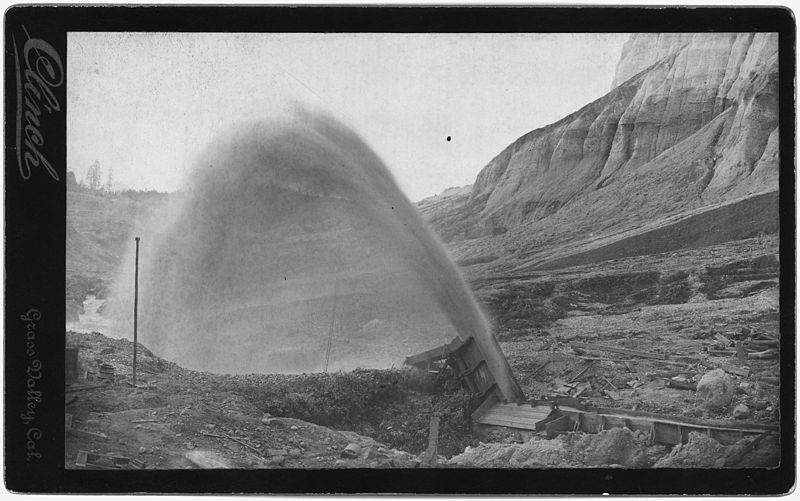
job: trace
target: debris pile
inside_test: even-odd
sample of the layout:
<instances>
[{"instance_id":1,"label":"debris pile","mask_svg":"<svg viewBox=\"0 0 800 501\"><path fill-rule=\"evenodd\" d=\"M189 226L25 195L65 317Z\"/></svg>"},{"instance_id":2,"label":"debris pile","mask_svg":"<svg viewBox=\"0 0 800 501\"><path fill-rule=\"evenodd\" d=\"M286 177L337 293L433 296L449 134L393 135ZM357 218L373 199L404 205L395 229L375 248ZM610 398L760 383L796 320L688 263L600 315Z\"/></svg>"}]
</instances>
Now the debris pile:
<instances>
[{"instance_id":1,"label":"debris pile","mask_svg":"<svg viewBox=\"0 0 800 501\"><path fill-rule=\"evenodd\" d=\"M422 375L410 370L368 371L328 374L230 376L191 371L153 356L146 348L139 346L138 386L131 386L132 343L126 340L114 340L97 333L87 334L68 332L67 343L78 348L81 376L66 388L65 415L67 419L65 463L68 468L113 469L254 468L410 468L422 466L422 453L428 445L430 418L434 413L441 419L436 441L441 454L453 455L471 441L470 427L471 397L459 391L457 382L448 381L445 376ZM326 421L325 425L309 423L308 419Z\"/></svg>"},{"instance_id":2,"label":"debris pile","mask_svg":"<svg viewBox=\"0 0 800 501\"><path fill-rule=\"evenodd\" d=\"M780 454L777 436L752 437L744 438L728 447L703 434L691 432L687 443L676 445L671 449L663 445L649 443L645 434L624 428L616 428L595 434L567 433L550 440L539 437L535 437L524 443L481 443L476 447L467 447L464 452L450 459L447 464L464 467L503 468L623 467L628 468L714 468L775 467Z\"/></svg>"},{"instance_id":3,"label":"debris pile","mask_svg":"<svg viewBox=\"0 0 800 501\"><path fill-rule=\"evenodd\" d=\"M654 468L721 468L726 467L741 468L775 467L780 454L777 436L767 435L745 438L734 444L727 446L722 445L713 439L700 433L692 432L687 443L676 445L669 454L655 463Z\"/></svg>"},{"instance_id":4,"label":"debris pile","mask_svg":"<svg viewBox=\"0 0 800 501\"><path fill-rule=\"evenodd\" d=\"M473 467L518 467L535 468L620 466L638 468L650 466L644 437L625 428L616 428L596 434L585 434L573 433L561 435L556 438L549 440L537 437L521 444L481 444L476 447L468 447L463 453L452 458L449 463L455 465ZM661 451L663 446L654 446Z\"/></svg>"},{"instance_id":5,"label":"debris pile","mask_svg":"<svg viewBox=\"0 0 800 501\"><path fill-rule=\"evenodd\" d=\"M753 328L742 328L737 342L719 333L690 341L679 338L668 344L659 338L650 343L651 349L641 349L647 338L653 336L643 332L630 336L603 336L607 342L599 343L580 342L553 335L504 342L504 347L523 387L530 398L550 398L559 397L580 398L596 406L617 407L693 417L721 419L744 419L773 423L777 421L779 372L777 343L768 351L748 352L752 342L768 335ZM734 350L720 356L713 347L727 342L744 347L746 357L740 360Z\"/></svg>"}]
</instances>

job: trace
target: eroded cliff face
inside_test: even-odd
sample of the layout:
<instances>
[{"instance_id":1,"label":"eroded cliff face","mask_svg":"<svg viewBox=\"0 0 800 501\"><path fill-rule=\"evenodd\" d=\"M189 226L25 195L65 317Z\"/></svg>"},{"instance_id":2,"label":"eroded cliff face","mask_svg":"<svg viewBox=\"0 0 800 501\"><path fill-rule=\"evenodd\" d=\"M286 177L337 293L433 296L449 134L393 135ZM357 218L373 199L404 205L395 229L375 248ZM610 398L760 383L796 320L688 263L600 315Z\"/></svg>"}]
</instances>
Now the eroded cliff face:
<instances>
[{"instance_id":1,"label":"eroded cliff face","mask_svg":"<svg viewBox=\"0 0 800 501\"><path fill-rule=\"evenodd\" d=\"M634 34L625 44L612 89L607 95L553 124L522 136L498 155L479 174L468 199L448 215L438 214L432 222L448 241L502 234L506 240L517 242L522 233L538 232L540 239L571 240L592 232L620 227L778 188L778 34L732 33L728 34Z\"/></svg>"}]
</instances>

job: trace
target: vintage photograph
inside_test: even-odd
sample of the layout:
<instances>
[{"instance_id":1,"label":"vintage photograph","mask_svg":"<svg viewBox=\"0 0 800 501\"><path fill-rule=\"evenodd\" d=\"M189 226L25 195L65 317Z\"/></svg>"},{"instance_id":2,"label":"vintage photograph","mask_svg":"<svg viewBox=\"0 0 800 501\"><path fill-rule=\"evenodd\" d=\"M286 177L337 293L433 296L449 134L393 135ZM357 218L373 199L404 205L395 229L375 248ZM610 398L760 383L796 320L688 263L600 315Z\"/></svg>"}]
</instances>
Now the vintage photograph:
<instances>
[{"instance_id":1,"label":"vintage photograph","mask_svg":"<svg viewBox=\"0 0 800 501\"><path fill-rule=\"evenodd\" d=\"M781 464L778 32L643 33L226 33L70 31L66 38L66 379L64 467L68 470L499 468L741 469L777 467Z\"/></svg>"}]
</instances>

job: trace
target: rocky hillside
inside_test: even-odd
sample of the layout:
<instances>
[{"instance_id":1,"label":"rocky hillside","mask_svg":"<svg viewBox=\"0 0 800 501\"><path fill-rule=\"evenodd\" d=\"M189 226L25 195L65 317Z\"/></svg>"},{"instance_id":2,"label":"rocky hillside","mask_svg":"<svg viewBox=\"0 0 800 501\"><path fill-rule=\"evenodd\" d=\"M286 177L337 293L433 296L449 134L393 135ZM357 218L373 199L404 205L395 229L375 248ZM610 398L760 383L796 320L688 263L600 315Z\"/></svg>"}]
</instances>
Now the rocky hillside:
<instances>
[{"instance_id":1,"label":"rocky hillside","mask_svg":"<svg viewBox=\"0 0 800 501\"><path fill-rule=\"evenodd\" d=\"M468 196L452 197L447 211L440 204L420 203L421 210L460 258L480 260L481 255L499 255L498 267L511 268L528 266L537 261L537 250L633 230L659 220L727 202L742 201L754 195L778 190L778 91L777 34L635 34L625 43L611 92L557 122L520 137L498 155L479 174ZM769 202L763 207L749 204L746 209L755 214L768 210L777 222L776 206ZM746 216L735 222L742 225L760 224L759 218ZM764 230L743 227L737 234L748 234ZM717 242L731 237L721 235Z\"/></svg>"}]
</instances>

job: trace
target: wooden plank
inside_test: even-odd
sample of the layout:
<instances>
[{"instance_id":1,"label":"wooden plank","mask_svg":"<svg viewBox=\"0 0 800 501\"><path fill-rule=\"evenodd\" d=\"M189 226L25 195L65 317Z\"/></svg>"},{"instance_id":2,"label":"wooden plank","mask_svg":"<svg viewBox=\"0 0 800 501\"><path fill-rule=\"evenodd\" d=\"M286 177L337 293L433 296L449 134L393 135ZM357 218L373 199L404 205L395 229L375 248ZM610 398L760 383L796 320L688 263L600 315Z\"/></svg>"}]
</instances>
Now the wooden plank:
<instances>
[{"instance_id":1,"label":"wooden plank","mask_svg":"<svg viewBox=\"0 0 800 501\"><path fill-rule=\"evenodd\" d=\"M588 343L572 342L569 346L576 348L590 350L604 351L625 354L625 355L634 356L645 358L664 360L668 359L668 356L654 353L628 349L596 344Z\"/></svg>"},{"instance_id":2,"label":"wooden plank","mask_svg":"<svg viewBox=\"0 0 800 501\"><path fill-rule=\"evenodd\" d=\"M480 419L482 420L491 419L519 423L532 426L536 426L542 419L534 418L530 418L515 416L509 416L500 414L488 413Z\"/></svg>"},{"instance_id":3,"label":"wooden plank","mask_svg":"<svg viewBox=\"0 0 800 501\"><path fill-rule=\"evenodd\" d=\"M698 385L694 382L689 382L679 381L668 379L667 386L671 388L686 390L692 391L696 391Z\"/></svg>"},{"instance_id":4,"label":"wooden plank","mask_svg":"<svg viewBox=\"0 0 800 501\"><path fill-rule=\"evenodd\" d=\"M743 377L747 377L750 372L750 368L746 366L739 367L733 366L722 365L718 367L726 372L731 374L736 375Z\"/></svg>"},{"instance_id":5,"label":"wooden plank","mask_svg":"<svg viewBox=\"0 0 800 501\"><path fill-rule=\"evenodd\" d=\"M81 386L73 387L68 387L65 389L65 393L70 393L89 390L94 389L100 388L104 388L106 387L105 383L100 385Z\"/></svg>"},{"instance_id":6,"label":"wooden plank","mask_svg":"<svg viewBox=\"0 0 800 501\"><path fill-rule=\"evenodd\" d=\"M671 426L661 423L656 422L654 425L654 441L658 443L674 445L680 443L681 443L681 434L679 429L675 426Z\"/></svg>"},{"instance_id":7,"label":"wooden plank","mask_svg":"<svg viewBox=\"0 0 800 501\"><path fill-rule=\"evenodd\" d=\"M439 416L432 416L430 422L428 446L423 455L423 463L429 466L433 466L437 463L438 446L439 424Z\"/></svg>"},{"instance_id":8,"label":"wooden plank","mask_svg":"<svg viewBox=\"0 0 800 501\"><path fill-rule=\"evenodd\" d=\"M74 428L70 428L67 432L73 435L84 438L92 439L96 439L104 441L108 441L108 437L105 433L93 432L87 430L83 430Z\"/></svg>"},{"instance_id":9,"label":"wooden plank","mask_svg":"<svg viewBox=\"0 0 800 501\"><path fill-rule=\"evenodd\" d=\"M501 409L494 409L490 412L495 415L533 419L543 419L547 417L550 413L550 409L542 410L523 410Z\"/></svg>"},{"instance_id":10,"label":"wooden plank","mask_svg":"<svg viewBox=\"0 0 800 501\"><path fill-rule=\"evenodd\" d=\"M454 339L454 340L447 344L426 351L422 353L410 356L405 359L405 364L414 366L425 365L430 361L436 361L444 359L451 353L459 348L463 344L459 337Z\"/></svg>"},{"instance_id":11,"label":"wooden plank","mask_svg":"<svg viewBox=\"0 0 800 501\"><path fill-rule=\"evenodd\" d=\"M551 412L549 409L536 411L528 410L517 410L498 408L492 408L486 413L493 413L491 414L512 417L517 417L527 419L542 419L548 416Z\"/></svg>"},{"instance_id":12,"label":"wooden plank","mask_svg":"<svg viewBox=\"0 0 800 501\"><path fill-rule=\"evenodd\" d=\"M549 439L553 438L559 434L566 431L570 431L570 421L569 416L563 415L549 422L545 425L546 435Z\"/></svg>"},{"instance_id":13,"label":"wooden plank","mask_svg":"<svg viewBox=\"0 0 800 501\"><path fill-rule=\"evenodd\" d=\"M486 413L493 407L498 404L499 400L498 395L491 394L485 399L477 409L473 412L471 416L473 420L477 421Z\"/></svg>"},{"instance_id":14,"label":"wooden plank","mask_svg":"<svg viewBox=\"0 0 800 501\"><path fill-rule=\"evenodd\" d=\"M764 359L777 358L779 355L779 349L768 349L760 352L748 353L747 356L748 359Z\"/></svg>"},{"instance_id":15,"label":"wooden plank","mask_svg":"<svg viewBox=\"0 0 800 501\"><path fill-rule=\"evenodd\" d=\"M655 442L673 445L680 443L685 443L690 432L697 432L711 435L719 442L726 445L738 441L742 435L755 435L760 432L756 430L738 430L715 427L709 427L676 422L650 421L655 428ZM606 428L632 426L642 431L647 431L651 427L641 420L633 421L617 415L609 415L605 414L600 416Z\"/></svg>"},{"instance_id":16,"label":"wooden plank","mask_svg":"<svg viewBox=\"0 0 800 501\"><path fill-rule=\"evenodd\" d=\"M599 408L595 411L599 414L647 418L652 420L684 425L695 425L701 427L711 427L723 429L763 431L769 430L778 431L779 427L775 425L757 423L700 419L682 416L676 416L645 412L646 411L636 411L629 409ZM577 409L568 407L569 406L560 406L560 411L575 412L581 412Z\"/></svg>"},{"instance_id":17,"label":"wooden plank","mask_svg":"<svg viewBox=\"0 0 800 501\"><path fill-rule=\"evenodd\" d=\"M598 422L607 427L625 426L631 424L644 430L649 429L647 425L654 426L659 442L673 444L680 443L675 441L680 437L686 438L691 431L710 433L722 443L728 444L740 439L742 435L756 435L766 431L777 432L779 428L774 425L764 425L757 423L720 422L672 416L659 415L640 411L612 412L606 409L598 409L598 412L587 412L567 407L559 407L559 412L568 415L576 421L581 414L581 427L586 431L599 430Z\"/></svg>"},{"instance_id":18,"label":"wooden plank","mask_svg":"<svg viewBox=\"0 0 800 501\"><path fill-rule=\"evenodd\" d=\"M499 404L495 404L497 409L513 411L529 412L533 412L538 413L545 412L549 413L552 409L552 405L536 405L526 404L504 403Z\"/></svg>"},{"instance_id":19,"label":"wooden plank","mask_svg":"<svg viewBox=\"0 0 800 501\"><path fill-rule=\"evenodd\" d=\"M715 339L720 342L725 346L730 346L732 343L731 339L721 334L717 333L715 334L714 335Z\"/></svg>"},{"instance_id":20,"label":"wooden plank","mask_svg":"<svg viewBox=\"0 0 800 501\"><path fill-rule=\"evenodd\" d=\"M517 422L535 427L536 423L546 418L550 413L550 409L542 410L538 412L528 412L523 409L519 410L512 409L515 405L502 404L498 404L483 411L475 421L482 422L486 419L500 420L506 422Z\"/></svg>"},{"instance_id":21,"label":"wooden plank","mask_svg":"<svg viewBox=\"0 0 800 501\"><path fill-rule=\"evenodd\" d=\"M522 429L529 430L536 430L535 425L531 425L527 423L521 423L513 421L504 420L496 419L489 419L483 418L478 422L481 424L501 426L512 428Z\"/></svg>"}]
</instances>

